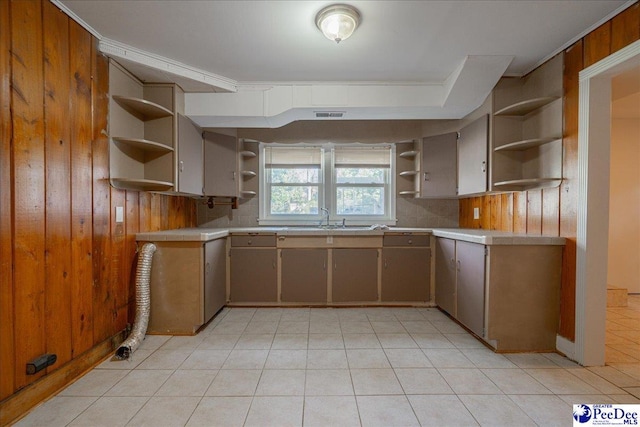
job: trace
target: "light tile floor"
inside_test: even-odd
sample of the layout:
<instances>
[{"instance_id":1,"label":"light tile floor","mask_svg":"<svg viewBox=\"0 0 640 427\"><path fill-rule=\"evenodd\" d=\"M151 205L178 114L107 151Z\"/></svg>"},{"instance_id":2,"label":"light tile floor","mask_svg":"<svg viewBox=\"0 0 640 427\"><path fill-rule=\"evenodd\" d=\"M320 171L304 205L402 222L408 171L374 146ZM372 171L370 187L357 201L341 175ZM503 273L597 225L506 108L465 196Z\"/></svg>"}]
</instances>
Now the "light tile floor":
<instances>
[{"instance_id":1,"label":"light tile floor","mask_svg":"<svg viewBox=\"0 0 640 427\"><path fill-rule=\"evenodd\" d=\"M435 308L347 308L343 309L275 308L226 308L198 335L191 337L148 336L129 362L107 360L34 410L19 422L19 426L343 426L527 426L571 425L572 403L640 403L640 372L626 359L604 367L585 369L557 354L494 354ZM633 313L620 310L613 313L617 316L638 320ZM638 330L627 338L638 346Z\"/></svg>"}]
</instances>

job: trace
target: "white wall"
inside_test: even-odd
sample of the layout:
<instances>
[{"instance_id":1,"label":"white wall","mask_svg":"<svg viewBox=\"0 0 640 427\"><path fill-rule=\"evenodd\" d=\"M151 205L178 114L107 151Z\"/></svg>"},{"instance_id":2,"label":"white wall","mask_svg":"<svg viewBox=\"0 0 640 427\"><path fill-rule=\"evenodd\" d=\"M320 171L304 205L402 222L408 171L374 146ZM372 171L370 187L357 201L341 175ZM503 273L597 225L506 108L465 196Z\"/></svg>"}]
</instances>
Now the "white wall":
<instances>
[{"instance_id":1,"label":"white wall","mask_svg":"<svg viewBox=\"0 0 640 427\"><path fill-rule=\"evenodd\" d=\"M609 233L608 264L608 284L615 287L627 288L629 293L640 293L640 119L636 118L629 119L613 119L611 123L611 152Z\"/></svg>"}]
</instances>

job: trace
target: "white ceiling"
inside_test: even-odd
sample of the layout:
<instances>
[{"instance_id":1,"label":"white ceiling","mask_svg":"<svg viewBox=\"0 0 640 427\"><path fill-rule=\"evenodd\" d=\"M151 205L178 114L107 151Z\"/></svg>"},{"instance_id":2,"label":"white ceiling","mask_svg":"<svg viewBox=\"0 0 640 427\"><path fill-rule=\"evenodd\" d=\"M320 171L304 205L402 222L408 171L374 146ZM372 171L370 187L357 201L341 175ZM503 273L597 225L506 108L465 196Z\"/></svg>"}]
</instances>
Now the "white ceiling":
<instances>
[{"instance_id":1,"label":"white ceiling","mask_svg":"<svg viewBox=\"0 0 640 427\"><path fill-rule=\"evenodd\" d=\"M385 96L393 101L392 105L372 105L373 109L363 109L369 105L350 101L336 107L358 106L361 118L396 118L403 115L401 106L414 108L412 118L457 118L477 108L501 75L521 75L530 71L551 55L602 20L631 2L623 0L463 1L348 1L362 14L362 22L352 37L338 45L324 38L314 23L315 14L333 1L286 1L52 0L81 21L103 40L100 47L144 81L176 81L188 92L253 91L281 85L290 87L294 98L301 84L334 85L336 91L360 85L401 86L405 92L438 89L439 93L420 105L406 105L405 96L395 93ZM276 98L265 95L252 106L254 115L260 103L274 105ZM260 121L240 121L247 126L265 125ZM277 123L307 117L294 115ZM265 118L269 114L265 107L257 116ZM296 108L295 101L285 105L290 111ZM296 107L316 107L314 102ZM381 97L367 92L364 97ZM206 122L213 126L221 120ZM231 106L240 103L234 97Z\"/></svg>"}]
</instances>

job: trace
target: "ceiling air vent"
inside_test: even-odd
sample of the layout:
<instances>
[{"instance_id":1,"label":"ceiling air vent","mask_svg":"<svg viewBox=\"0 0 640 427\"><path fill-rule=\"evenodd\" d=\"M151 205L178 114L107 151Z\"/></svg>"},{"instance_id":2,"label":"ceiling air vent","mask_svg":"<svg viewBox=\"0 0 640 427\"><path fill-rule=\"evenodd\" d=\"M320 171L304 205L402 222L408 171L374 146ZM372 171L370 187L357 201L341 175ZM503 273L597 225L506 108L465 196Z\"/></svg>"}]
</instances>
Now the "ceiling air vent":
<instances>
[{"instance_id":1,"label":"ceiling air vent","mask_svg":"<svg viewBox=\"0 0 640 427\"><path fill-rule=\"evenodd\" d=\"M342 111L315 111L316 118L342 118L346 112Z\"/></svg>"}]
</instances>

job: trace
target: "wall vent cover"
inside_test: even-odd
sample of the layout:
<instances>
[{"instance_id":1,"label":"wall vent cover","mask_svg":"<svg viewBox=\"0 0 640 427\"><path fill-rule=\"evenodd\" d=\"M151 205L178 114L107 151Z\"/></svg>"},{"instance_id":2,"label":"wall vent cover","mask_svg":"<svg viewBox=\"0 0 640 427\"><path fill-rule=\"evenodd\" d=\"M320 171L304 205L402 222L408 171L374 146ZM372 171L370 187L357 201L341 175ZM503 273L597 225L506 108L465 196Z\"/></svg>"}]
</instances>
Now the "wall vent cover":
<instances>
[{"instance_id":1,"label":"wall vent cover","mask_svg":"<svg viewBox=\"0 0 640 427\"><path fill-rule=\"evenodd\" d=\"M345 112L343 111L315 111L315 114L317 118L341 118L344 116Z\"/></svg>"}]
</instances>

